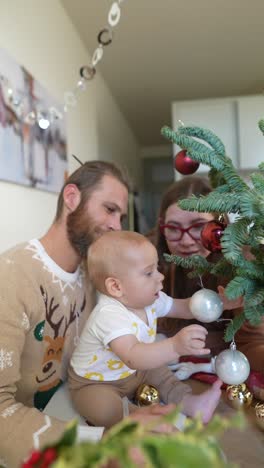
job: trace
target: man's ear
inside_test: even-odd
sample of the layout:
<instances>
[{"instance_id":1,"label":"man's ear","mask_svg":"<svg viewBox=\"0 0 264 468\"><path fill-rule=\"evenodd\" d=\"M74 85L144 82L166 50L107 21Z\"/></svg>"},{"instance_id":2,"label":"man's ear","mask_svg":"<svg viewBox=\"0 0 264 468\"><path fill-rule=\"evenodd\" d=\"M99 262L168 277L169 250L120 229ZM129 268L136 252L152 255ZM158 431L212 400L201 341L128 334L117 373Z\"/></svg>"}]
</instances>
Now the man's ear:
<instances>
[{"instance_id":1,"label":"man's ear","mask_svg":"<svg viewBox=\"0 0 264 468\"><path fill-rule=\"evenodd\" d=\"M80 203L81 199L81 194L78 188L75 184L68 184L64 189L63 194L64 204L68 212L73 212L77 208Z\"/></svg>"},{"instance_id":2,"label":"man's ear","mask_svg":"<svg viewBox=\"0 0 264 468\"><path fill-rule=\"evenodd\" d=\"M112 277L108 277L105 281L105 287L107 292L110 296L115 298L119 298L123 295L123 291L121 283L117 278Z\"/></svg>"}]
</instances>

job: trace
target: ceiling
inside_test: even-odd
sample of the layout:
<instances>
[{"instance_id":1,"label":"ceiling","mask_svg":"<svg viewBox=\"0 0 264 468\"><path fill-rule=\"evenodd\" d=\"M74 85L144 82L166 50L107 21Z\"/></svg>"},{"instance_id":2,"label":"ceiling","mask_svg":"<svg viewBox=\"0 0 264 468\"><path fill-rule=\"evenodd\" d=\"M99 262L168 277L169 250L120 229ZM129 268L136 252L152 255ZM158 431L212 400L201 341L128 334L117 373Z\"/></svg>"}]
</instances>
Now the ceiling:
<instances>
[{"instance_id":1,"label":"ceiling","mask_svg":"<svg viewBox=\"0 0 264 468\"><path fill-rule=\"evenodd\" d=\"M114 30L113 42L104 51L104 56L97 66L105 80L134 133L140 145L157 145L167 143L160 135L162 125L171 123L171 102L175 100L186 100L262 93L264 88L264 0L124 0L121 4L121 20ZM97 39L98 34L107 24L107 17L113 0L61 0L88 51L92 55L98 44Z\"/></svg>"}]
</instances>

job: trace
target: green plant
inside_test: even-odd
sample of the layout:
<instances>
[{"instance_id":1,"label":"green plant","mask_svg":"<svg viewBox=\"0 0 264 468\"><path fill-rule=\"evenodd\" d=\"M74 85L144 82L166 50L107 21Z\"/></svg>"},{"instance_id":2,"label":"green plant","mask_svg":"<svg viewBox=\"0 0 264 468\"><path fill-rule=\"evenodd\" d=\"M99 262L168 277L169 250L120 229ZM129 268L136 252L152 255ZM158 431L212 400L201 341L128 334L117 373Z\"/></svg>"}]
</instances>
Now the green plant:
<instances>
[{"instance_id":1,"label":"green plant","mask_svg":"<svg viewBox=\"0 0 264 468\"><path fill-rule=\"evenodd\" d=\"M132 468L137 466L153 468L220 468L233 466L225 460L217 442L217 437L227 428L236 426L242 428L244 424L244 418L239 413L231 421L215 416L208 425L204 426L198 419L189 421L184 432L174 432L166 434L151 432L151 428L126 419L108 431L99 443L76 443L76 424L72 423L58 442L51 446L46 447L40 452L34 452L31 457L23 466L44 468L50 466L54 468L97 468L101 467ZM131 449L138 447L145 460L140 464L131 458ZM175 421L178 411L162 418L163 421L170 422ZM46 453L51 454L51 464L46 463L42 456ZM108 465L111 460L112 465Z\"/></svg>"}]
</instances>

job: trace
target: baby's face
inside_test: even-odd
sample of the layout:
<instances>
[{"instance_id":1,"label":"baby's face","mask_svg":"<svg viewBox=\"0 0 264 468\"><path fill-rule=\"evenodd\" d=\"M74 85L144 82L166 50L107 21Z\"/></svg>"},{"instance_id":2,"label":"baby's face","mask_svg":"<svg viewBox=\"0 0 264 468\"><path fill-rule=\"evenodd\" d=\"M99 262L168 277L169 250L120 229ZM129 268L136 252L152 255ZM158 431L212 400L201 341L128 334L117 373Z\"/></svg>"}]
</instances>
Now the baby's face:
<instances>
[{"instance_id":1,"label":"baby's face","mask_svg":"<svg viewBox=\"0 0 264 468\"><path fill-rule=\"evenodd\" d=\"M120 278L124 293L122 300L123 303L130 308L137 309L141 309L153 303L157 299L162 288L162 284L164 277L158 270L158 257L156 249L150 242L146 241L139 246L132 248L128 253L128 261L122 265L122 278Z\"/></svg>"}]
</instances>

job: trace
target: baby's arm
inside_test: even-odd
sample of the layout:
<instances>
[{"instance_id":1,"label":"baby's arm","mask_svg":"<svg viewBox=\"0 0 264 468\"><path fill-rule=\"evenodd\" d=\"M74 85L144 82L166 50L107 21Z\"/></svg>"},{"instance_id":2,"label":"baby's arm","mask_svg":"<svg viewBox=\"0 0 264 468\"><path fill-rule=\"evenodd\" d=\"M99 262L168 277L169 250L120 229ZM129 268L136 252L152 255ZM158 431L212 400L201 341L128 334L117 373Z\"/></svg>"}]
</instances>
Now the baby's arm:
<instances>
[{"instance_id":1,"label":"baby's arm","mask_svg":"<svg viewBox=\"0 0 264 468\"><path fill-rule=\"evenodd\" d=\"M194 319L189 307L190 299L191 298L183 299L178 299L174 298L173 301L172 306L169 312L166 316L169 317L177 318L190 319Z\"/></svg>"},{"instance_id":2,"label":"baby's arm","mask_svg":"<svg viewBox=\"0 0 264 468\"><path fill-rule=\"evenodd\" d=\"M173 361L178 360L181 355L199 355L197 356L208 354L211 350L204 348L207 331L204 327L198 325L191 325L184 328L173 337L158 342L148 343L140 343L134 335L125 335L115 339L110 342L110 346L113 352L130 368L140 370L151 369L159 367Z\"/></svg>"},{"instance_id":3,"label":"baby's arm","mask_svg":"<svg viewBox=\"0 0 264 468\"><path fill-rule=\"evenodd\" d=\"M192 319L194 318L190 310L189 306L190 298L185 299L173 299L173 303L171 308L167 316L168 317L180 318L187 319ZM243 306L243 298L239 297L238 299L232 300L228 299L224 294L225 290L222 286L218 286L218 292L219 296L223 303L223 310L231 310Z\"/></svg>"}]
</instances>

